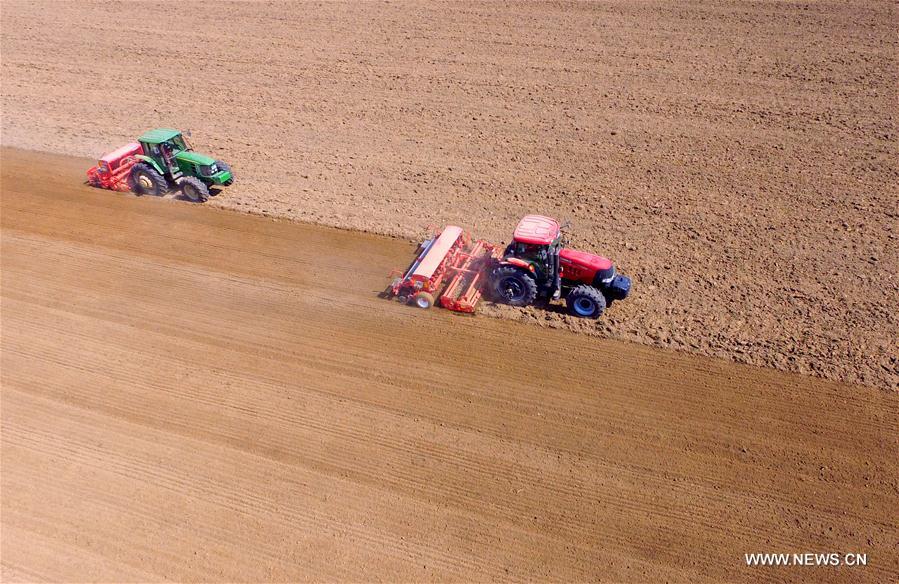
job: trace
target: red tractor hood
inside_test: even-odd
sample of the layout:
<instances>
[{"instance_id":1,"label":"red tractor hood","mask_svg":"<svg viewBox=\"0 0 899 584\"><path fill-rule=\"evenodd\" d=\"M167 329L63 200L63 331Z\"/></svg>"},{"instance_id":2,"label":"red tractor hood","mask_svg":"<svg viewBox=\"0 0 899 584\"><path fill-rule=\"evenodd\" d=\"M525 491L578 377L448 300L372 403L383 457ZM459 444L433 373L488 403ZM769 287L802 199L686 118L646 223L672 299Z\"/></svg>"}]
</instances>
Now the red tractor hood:
<instances>
[{"instance_id":1,"label":"red tractor hood","mask_svg":"<svg viewBox=\"0 0 899 584\"><path fill-rule=\"evenodd\" d=\"M590 253L569 249L562 249L560 252L560 258L563 263L570 263L592 273L602 270L609 270L612 266L612 262L607 258Z\"/></svg>"}]
</instances>

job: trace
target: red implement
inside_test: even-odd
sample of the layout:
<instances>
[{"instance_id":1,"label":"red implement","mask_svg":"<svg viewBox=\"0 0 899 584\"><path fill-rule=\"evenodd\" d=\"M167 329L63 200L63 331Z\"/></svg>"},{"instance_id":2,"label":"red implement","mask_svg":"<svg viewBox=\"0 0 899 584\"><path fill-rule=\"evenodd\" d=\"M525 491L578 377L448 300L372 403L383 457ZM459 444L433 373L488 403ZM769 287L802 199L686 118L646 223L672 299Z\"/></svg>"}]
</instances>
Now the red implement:
<instances>
[{"instance_id":1,"label":"red implement","mask_svg":"<svg viewBox=\"0 0 899 584\"><path fill-rule=\"evenodd\" d=\"M439 298L440 305L450 310L473 313L482 294L481 287L485 279L483 273L495 258L495 245L482 240L471 240L470 236L458 226L448 226L439 234L426 241L420 246L418 255L402 277L397 277L388 290L388 294L406 302L411 302L422 308L428 308Z\"/></svg>"},{"instance_id":2,"label":"red implement","mask_svg":"<svg viewBox=\"0 0 899 584\"><path fill-rule=\"evenodd\" d=\"M126 191L131 190L130 181L130 172L134 164L138 162L136 155L143 153L140 143L134 142L122 147L100 158L97 165L87 171L88 181L92 186L119 191Z\"/></svg>"},{"instance_id":3,"label":"red implement","mask_svg":"<svg viewBox=\"0 0 899 584\"><path fill-rule=\"evenodd\" d=\"M495 249L493 245L481 240L476 240L470 247L469 251L458 250L447 269L452 274L452 278L440 298L440 302L443 307L454 311L470 313L474 312L477 303L482 295L481 286L485 280L484 275L485 270L493 256Z\"/></svg>"}]
</instances>

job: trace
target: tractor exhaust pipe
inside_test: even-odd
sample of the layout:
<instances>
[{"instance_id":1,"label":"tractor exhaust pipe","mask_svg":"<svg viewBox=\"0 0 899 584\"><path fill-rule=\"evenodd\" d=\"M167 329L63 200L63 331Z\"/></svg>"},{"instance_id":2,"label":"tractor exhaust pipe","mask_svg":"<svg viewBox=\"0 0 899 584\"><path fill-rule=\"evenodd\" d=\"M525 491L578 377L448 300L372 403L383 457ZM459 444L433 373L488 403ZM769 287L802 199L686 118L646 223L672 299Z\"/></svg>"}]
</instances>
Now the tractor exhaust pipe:
<instances>
[{"instance_id":1,"label":"tractor exhaust pipe","mask_svg":"<svg viewBox=\"0 0 899 584\"><path fill-rule=\"evenodd\" d=\"M553 255L554 267L554 280L553 284L554 288L552 294L555 299L561 294L561 285L560 254L561 248L557 247Z\"/></svg>"}]
</instances>

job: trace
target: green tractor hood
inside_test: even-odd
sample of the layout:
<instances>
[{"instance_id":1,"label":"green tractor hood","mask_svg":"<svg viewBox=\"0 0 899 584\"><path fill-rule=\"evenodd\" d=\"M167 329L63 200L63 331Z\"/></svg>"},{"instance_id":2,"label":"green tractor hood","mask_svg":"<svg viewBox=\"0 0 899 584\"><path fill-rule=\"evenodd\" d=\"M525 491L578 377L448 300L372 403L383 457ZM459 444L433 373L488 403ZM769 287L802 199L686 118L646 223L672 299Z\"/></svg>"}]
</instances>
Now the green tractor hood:
<instances>
[{"instance_id":1,"label":"green tractor hood","mask_svg":"<svg viewBox=\"0 0 899 584\"><path fill-rule=\"evenodd\" d=\"M175 154L175 160L182 161L197 165L206 166L211 165L216 162L214 159L208 156L191 151L181 151Z\"/></svg>"}]
</instances>

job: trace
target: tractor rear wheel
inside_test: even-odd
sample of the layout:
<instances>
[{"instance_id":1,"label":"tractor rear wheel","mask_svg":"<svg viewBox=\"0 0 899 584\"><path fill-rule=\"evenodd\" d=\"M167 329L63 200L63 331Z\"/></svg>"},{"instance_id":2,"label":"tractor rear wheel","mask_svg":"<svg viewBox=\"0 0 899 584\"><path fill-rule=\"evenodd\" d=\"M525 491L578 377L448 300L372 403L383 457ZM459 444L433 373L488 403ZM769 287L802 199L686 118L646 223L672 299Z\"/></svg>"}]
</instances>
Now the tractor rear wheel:
<instances>
[{"instance_id":1,"label":"tractor rear wheel","mask_svg":"<svg viewBox=\"0 0 899 584\"><path fill-rule=\"evenodd\" d=\"M412 303L416 306L423 309L427 309L431 308L434 304L434 299L433 295L427 292L422 291L415 294L412 299Z\"/></svg>"},{"instance_id":2,"label":"tractor rear wheel","mask_svg":"<svg viewBox=\"0 0 899 584\"><path fill-rule=\"evenodd\" d=\"M208 187L201 181L195 177L187 177L182 179L179 183L183 194L192 201L197 202L204 202L208 200L209 196Z\"/></svg>"},{"instance_id":3,"label":"tractor rear wheel","mask_svg":"<svg viewBox=\"0 0 899 584\"><path fill-rule=\"evenodd\" d=\"M535 301L537 294L537 285L535 279L528 273L517 267L509 265L502 265L493 270L491 277L491 286L494 298L497 300L513 306L526 306L531 304Z\"/></svg>"},{"instance_id":4,"label":"tractor rear wheel","mask_svg":"<svg viewBox=\"0 0 899 584\"><path fill-rule=\"evenodd\" d=\"M216 166L219 171L225 170L231 173L231 179L223 184L223 186L230 186L234 181L234 174L232 169L231 169L230 165L220 160L216 160Z\"/></svg>"},{"instance_id":5,"label":"tractor rear wheel","mask_svg":"<svg viewBox=\"0 0 899 584\"><path fill-rule=\"evenodd\" d=\"M157 196L164 195L168 190L168 184L163 176L147 163L137 163L132 167L131 176L132 190L139 195L147 194Z\"/></svg>"},{"instance_id":6,"label":"tractor rear wheel","mask_svg":"<svg viewBox=\"0 0 899 584\"><path fill-rule=\"evenodd\" d=\"M568 309L571 314L578 317L596 319L603 313L606 307L606 301L604 295L597 289L588 285L581 285L573 289L568 295L566 299Z\"/></svg>"}]
</instances>

